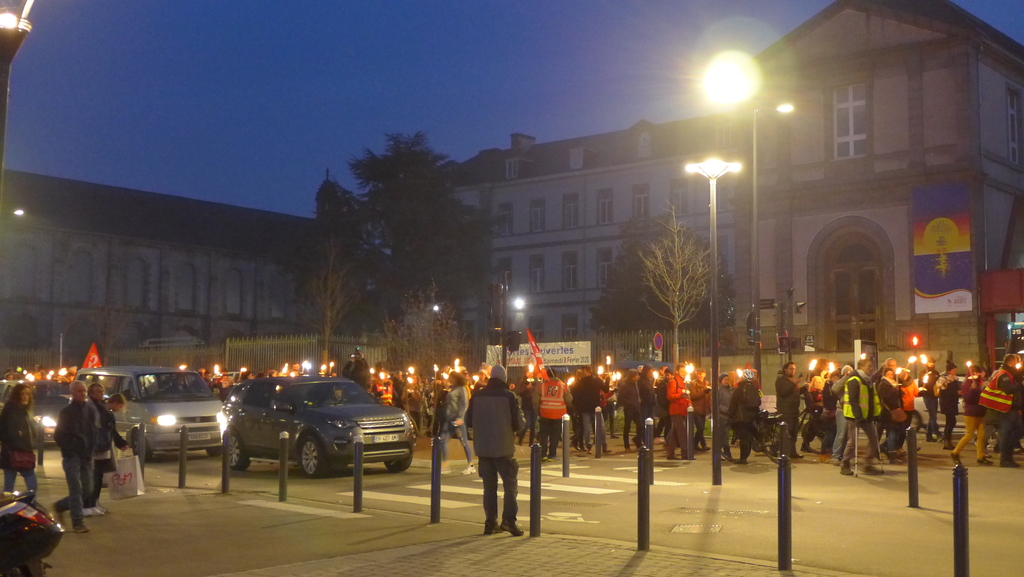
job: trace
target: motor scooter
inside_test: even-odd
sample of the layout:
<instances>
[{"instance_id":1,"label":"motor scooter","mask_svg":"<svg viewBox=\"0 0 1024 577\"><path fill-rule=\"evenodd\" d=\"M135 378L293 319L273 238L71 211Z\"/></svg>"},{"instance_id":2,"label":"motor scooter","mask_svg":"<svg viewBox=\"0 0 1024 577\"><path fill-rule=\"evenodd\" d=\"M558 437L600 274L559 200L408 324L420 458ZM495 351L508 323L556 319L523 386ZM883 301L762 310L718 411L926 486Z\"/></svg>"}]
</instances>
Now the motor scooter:
<instances>
[{"instance_id":1,"label":"motor scooter","mask_svg":"<svg viewBox=\"0 0 1024 577\"><path fill-rule=\"evenodd\" d=\"M0 494L0 577L43 577L48 566L43 560L55 550L61 540L63 533L62 528L47 511L35 502L35 496L31 491L26 493Z\"/></svg>"}]
</instances>

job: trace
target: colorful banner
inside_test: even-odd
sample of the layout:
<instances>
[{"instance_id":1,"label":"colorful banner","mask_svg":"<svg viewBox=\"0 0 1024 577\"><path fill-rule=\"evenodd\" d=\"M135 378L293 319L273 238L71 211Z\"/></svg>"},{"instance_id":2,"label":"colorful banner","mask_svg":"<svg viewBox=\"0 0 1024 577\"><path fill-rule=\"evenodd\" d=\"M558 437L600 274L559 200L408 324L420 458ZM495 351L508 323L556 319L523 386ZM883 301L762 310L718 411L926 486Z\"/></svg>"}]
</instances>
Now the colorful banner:
<instances>
[{"instance_id":1,"label":"colorful banner","mask_svg":"<svg viewBox=\"0 0 1024 577\"><path fill-rule=\"evenodd\" d=\"M915 313L931 313L971 311L973 307L974 271L971 249L970 222L970 197L968 185L959 183L919 187L913 191L913 211L912 215L914 242Z\"/></svg>"},{"instance_id":2,"label":"colorful banner","mask_svg":"<svg viewBox=\"0 0 1024 577\"><path fill-rule=\"evenodd\" d=\"M538 348L541 356L546 366L575 367L592 364L591 347L591 341L583 341L581 342L567 342L539 343ZM508 367L524 367L535 362L532 349L528 343L523 343L518 351L510 351L508 357ZM487 346L487 362L492 365L500 364L501 346Z\"/></svg>"}]
</instances>

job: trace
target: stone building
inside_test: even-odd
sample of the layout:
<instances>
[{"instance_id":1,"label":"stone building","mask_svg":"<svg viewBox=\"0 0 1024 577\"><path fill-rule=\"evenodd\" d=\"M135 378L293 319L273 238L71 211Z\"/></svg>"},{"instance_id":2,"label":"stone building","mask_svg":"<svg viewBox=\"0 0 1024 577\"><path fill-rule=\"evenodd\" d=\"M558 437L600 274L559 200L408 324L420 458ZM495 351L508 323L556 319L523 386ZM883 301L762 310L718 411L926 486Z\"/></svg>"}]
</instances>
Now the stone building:
<instances>
[{"instance_id":1,"label":"stone building","mask_svg":"<svg viewBox=\"0 0 1024 577\"><path fill-rule=\"evenodd\" d=\"M92 341L107 347L134 347L152 339L176 338L182 342L215 343L228 337L295 332L297 325L294 279L283 265L296 256L296 244L311 219L197 200L8 170L6 174L0 237L0 347L56 347L62 337L65 350L83 353Z\"/></svg>"}]
</instances>

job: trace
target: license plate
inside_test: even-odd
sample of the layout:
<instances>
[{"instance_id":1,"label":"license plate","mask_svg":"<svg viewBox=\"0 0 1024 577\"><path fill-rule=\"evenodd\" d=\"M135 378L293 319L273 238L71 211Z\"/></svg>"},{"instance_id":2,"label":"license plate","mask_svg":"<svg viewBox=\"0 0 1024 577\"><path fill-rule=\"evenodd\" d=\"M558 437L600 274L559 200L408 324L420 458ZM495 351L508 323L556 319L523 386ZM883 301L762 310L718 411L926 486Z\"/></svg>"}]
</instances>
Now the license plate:
<instances>
[{"instance_id":1,"label":"license plate","mask_svg":"<svg viewBox=\"0 0 1024 577\"><path fill-rule=\"evenodd\" d=\"M395 442L399 440L399 434L392 434L390 435L377 435L373 436L373 443Z\"/></svg>"},{"instance_id":2,"label":"license plate","mask_svg":"<svg viewBox=\"0 0 1024 577\"><path fill-rule=\"evenodd\" d=\"M192 441L208 440L212 437L210 433L189 433L189 440Z\"/></svg>"}]
</instances>

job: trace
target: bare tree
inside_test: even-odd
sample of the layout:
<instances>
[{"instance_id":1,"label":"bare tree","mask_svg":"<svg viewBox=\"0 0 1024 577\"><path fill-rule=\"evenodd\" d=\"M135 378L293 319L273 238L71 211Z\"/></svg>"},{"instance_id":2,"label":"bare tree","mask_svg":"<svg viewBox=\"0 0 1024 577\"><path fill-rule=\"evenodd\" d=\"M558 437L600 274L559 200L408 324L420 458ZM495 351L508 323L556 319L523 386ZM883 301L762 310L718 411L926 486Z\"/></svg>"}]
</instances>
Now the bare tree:
<instances>
[{"instance_id":1,"label":"bare tree","mask_svg":"<svg viewBox=\"0 0 1024 577\"><path fill-rule=\"evenodd\" d=\"M124 345L124 338L126 334L132 327L132 315L128 312L115 307L108 302L101 306L91 310L86 321L91 327L93 335L100 351L101 357L110 353L115 346Z\"/></svg>"},{"instance_id":2,"label":"bare tree","mask_svg":"<svg viewBox=\"0 0 1024 577\"><path fill-rule=\"evenodd\" d=\"M656 240L648 244L645 252L641 254L643 281L650 288L659 301L658 305L644 301L652 312L671 322L673 326L673 363L679 362L679 326L693 318L701 307L708 291L709 251L701 240L691 231L678 222L674 205L665 220L658 221L668 230Z\"/></svg>"},{"instance_id":3,"label":"bare tree","mask_svg":"<svg viewBox=\"0 0 1024 577\"><path fill-rule=\"evenodd\" d=\"M398 367L412 366L417 368L420 375L425 374L436 364L443 366L467 350L467 341L453 308L436 300L437 288L432 286L425 291L407 295L404 300L401 320L389 320L385 326L385 338L389 364Z\"/></svg>"},{"instance_id":4,"label":"bare tree","mask_svg":"<svg viewBox=\"0 0 1024 577\"><path fill-rule=\"evenodd\" d=\"M321 363L328 363L330 338L340 326L345 315L354 303L356 297L356 293L350 269L344 261L339 247L332 241L328 241L323 248L323 255L315 268L307 275L306 290L309 300L308 312L310 323L316 330L321 342Z\"/></svg>"}]
</instances>

